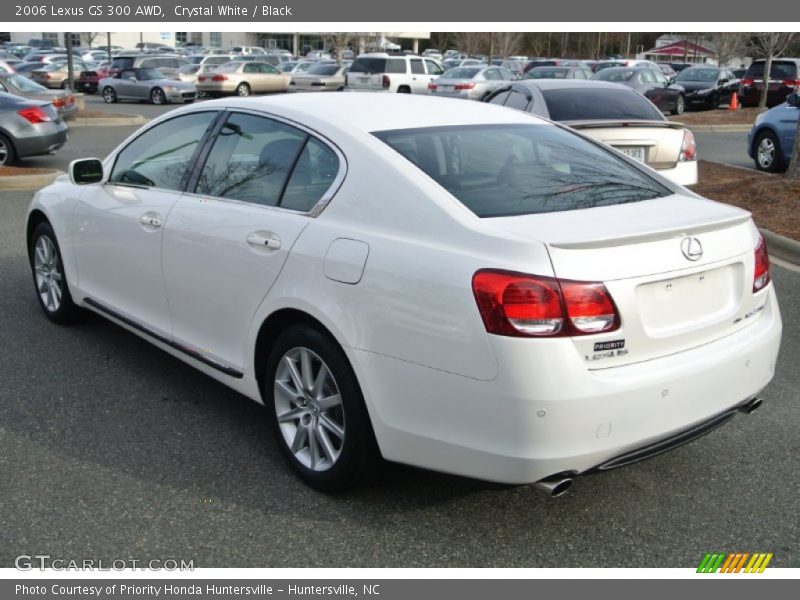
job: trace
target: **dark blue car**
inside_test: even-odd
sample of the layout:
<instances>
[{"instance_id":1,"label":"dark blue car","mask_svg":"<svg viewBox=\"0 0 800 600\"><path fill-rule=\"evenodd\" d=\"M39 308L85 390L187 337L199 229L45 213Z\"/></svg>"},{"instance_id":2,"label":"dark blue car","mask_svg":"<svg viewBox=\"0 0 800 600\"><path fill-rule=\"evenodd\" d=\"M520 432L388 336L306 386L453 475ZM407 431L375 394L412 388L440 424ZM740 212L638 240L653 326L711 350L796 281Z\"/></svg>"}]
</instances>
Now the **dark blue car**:
<instances>
[{"instance_id":1,"label":"dark blue car","mask_svg":"<svg viewBox=\"0 0 800 600\"><path fill-rule=\"evenodd\" d=\"M794 143L800 111L800 96L796 94L789 94L784 103L774 107L758 116L748 135L748 154L753 159L758 170L769 172L778 172L783 171L788 167Z\"/></svg>"}]
</instances>

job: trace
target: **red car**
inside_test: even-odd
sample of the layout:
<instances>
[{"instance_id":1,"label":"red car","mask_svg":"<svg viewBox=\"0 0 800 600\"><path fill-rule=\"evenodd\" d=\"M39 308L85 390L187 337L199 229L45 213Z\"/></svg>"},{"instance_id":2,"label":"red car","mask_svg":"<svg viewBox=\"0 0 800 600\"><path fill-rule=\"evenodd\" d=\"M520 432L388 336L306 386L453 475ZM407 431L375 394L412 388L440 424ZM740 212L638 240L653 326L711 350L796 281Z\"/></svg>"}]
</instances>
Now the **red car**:
<instances>
[{"instance_id":1,"label":"red car","mask_svg":"<svg viewBox=\"0 0 800 600\"><path fill-rule=\"evenodd\" d=\"M91 70L85 70L80 73L80 77L76 83L76 91L84 92L90 94L97 93L99 80L109 76L110 69L104 67Z\"/></svg>"}]
</instances>

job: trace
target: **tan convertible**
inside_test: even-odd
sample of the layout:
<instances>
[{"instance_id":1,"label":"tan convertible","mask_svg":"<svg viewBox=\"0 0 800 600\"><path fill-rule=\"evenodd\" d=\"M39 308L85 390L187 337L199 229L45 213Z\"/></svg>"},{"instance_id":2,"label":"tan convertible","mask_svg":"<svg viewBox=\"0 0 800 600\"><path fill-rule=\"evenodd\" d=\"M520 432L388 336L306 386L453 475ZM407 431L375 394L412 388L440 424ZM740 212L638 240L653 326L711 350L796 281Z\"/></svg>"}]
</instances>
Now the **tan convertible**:
<instances>
[{"instance_id":1,"label":"tan convertible","mask_svg":"<svg viewBox=\"0 0 800 600\"><path fill-rule=\"evenodd\" d=\"M232 61L217 67L213 73L197 76L196 88L200 91L214 97L226 94L235 94L241 96L248 96L254 93L287 92L291 78L290 75L282 73L268 63L256 61Z\"/></svg>"}]
</instances>

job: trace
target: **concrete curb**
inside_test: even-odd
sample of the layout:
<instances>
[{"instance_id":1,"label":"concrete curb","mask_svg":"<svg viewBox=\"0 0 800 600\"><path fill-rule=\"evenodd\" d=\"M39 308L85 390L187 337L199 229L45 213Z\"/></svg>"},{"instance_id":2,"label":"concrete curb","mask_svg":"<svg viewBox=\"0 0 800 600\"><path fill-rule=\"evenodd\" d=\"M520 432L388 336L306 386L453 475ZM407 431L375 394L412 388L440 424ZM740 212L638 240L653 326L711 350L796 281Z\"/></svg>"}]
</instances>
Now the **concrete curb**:
<instances>
[{"instance_id":1,"label":"concrete curb","mask_svg":"<svg viewBox=\"0 0 800 600\"><path fill-rule=\"evenodd\" d=\"M696 125L683 123L684 126L694 132L731 132L744 133L749 132L752 127L752 124L729 124L707 125Z\"/></svg>"},{"instance_id":2,"label":"concrete curb","mask_svg":"<svg viewBox=\"0 0 800 600\"><path fill-rule=\"evenodd\" d=\"M800 243L787 237L777 234L765 229L760 229L763 235L770 255L795 265L800 266Z\"/></svg>"},{"instance_id":3,"label":"concrete curb","mask_svg":"<svg viewBox=\"0 0 800 600\"><path fill-rule=\"evenodd\" d=\"M0 190L8 191L35 190L39 189L50 184L58 177L67 173L57 170L52 170L51 172L31 175L20 175L0 176Z\"/></svg>"},{"instance_id":4,"label":"concrete curb","mask_svg":"<svg viewBox=\"0 0 800 600\"><path fill-rule=\"evenodd\" d=\"M143 125L151 120L141 115L123 115L125 116L113 117L77 118L66 121L70 128L77 127L87 127L96 126L100 127L111 126L122 126Z\"/></svg>"}]
</instances>

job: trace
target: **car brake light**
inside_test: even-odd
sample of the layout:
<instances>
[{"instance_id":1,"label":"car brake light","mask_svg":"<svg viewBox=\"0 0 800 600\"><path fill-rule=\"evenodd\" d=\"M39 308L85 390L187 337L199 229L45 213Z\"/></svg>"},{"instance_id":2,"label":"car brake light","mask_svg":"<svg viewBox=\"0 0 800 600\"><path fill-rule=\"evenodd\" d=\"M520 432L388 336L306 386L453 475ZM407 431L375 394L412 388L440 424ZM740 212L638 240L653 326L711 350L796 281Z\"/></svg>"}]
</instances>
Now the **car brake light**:
<instances>
[{"instance_id":1,"label":"car brake light","mask_svg":"<svg viewBox=\"0 0 800 600\"><path fill-rule=\"evenodd\" d=\"M742 83L743 86L751 86L755 84L755 80L753 79L743 79L741 83Z\"/></svg>"},{"instance_id":2,"label":"car brake light","mask_svg":"<svg viewBox=\"0 0 800 600\"><path fill-rule=\"evenodd\" d=\"M782 81L782 85L786 87L794 88L800 85L800 80L790 79L786 79Z\"/></svg>"},{"instance_id":3,"label":"car brake light","mask_svg":"<svg viewBox=\"0 0 800 600\"><path fill-rule=\"evenodd\" d=\"M690 130L686 129L684 131L682 143L678 160L683 162L696 160L696 142L693 134Z\"/></svg>"},{"instance_id":4,"label":"car brake light","mask_svg":"<svg viewBox=\"0 0 800 600\"><path fill-rule=\"evenodd\" d=\"M212 81L225 81L228 79L226 75L215 75L211 77Z\"/></svg>"},{"instance_id":5,"label":"car brake light","mask_svg":"<svg viewBox=\"0 0 800 600\"><path fill-rule=\"evenodd\" d=\"M40 107L30 107L17 111L20 116L24 118L32 124L37 124L43 122L48 122L52 120L50 116Z\"/></svg>"},{"instance_id":6,"label":"car brake light","mask_svg":"<svg viewBox=\"0 0 800 600\"><path fill-rule=\"evenodd\" d=\"M53 106L57 108L64 106L65 102L64 98L58 97L60 98L55 98L53 101Z\"/></svg>"},{"instance_id":7,"label":"car brake light","mask_svg":"<svg viewBox=\"0 0 800 600\"><path fill-rule=\"evenodd\" d=\"M619 328L620 320L617 310L605 286L601 283L570 281L547 277L495 270L481 270L474 275L472 285L475 298L487 332L499 335L518 337L538 337L577 336L612 331Z\"/></svg>"},{"instance_id":8,"label":"car brake light","mask_svg":"<svg viewBox=\"0 0 800 600\"><path fill-rule=\"evenodd\" d=\"M384 74L382 77L382 87L385 88L389 88L391 83L389 76Z\"/></svg>"},{"instance_id":9,"label":"car brake light","mask_svg":"<svg viewBox=\"0 0 800 600\"><path fill-rule=\"evenodd\" d=\"M203 75L199 76L198 75L197 81L199 81L201 82L206 80L207 79L206 76L201 76Z\"/></svg>"},{"instance_id":10,"label":"car brake light","mask_svg":"<svg viewBox=\"0 0 800 600\"><path fill-rule=\"evenodd\" d=\"M768 252L764 238L760 234L754 253L755 267L754 272L753 293L757 292L765 288L771 279L770 274L770 266Z\"/></svg>"},{"instance_id":11,"label":"car brake light","mask_svg":"<svg viewBox=\"0 0 800 600\"><path fill-rule=\"evenodd\" d=\"M437 84L431 83L429 83L427 87L430 90L436 90L437 88Z\"/></svg>"},{"instance_id":12,"label":"car brake light","mask_svg":"<svg viewBox=\"0 0 800 600\"><path fill-rule=\"evenodd\" d=\"M461 83L457 84L454 86L456 90L467 90L472 89L476 86L473 82L469 82L467 83Z\"/></svg>"}]
</instances>

